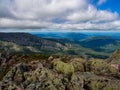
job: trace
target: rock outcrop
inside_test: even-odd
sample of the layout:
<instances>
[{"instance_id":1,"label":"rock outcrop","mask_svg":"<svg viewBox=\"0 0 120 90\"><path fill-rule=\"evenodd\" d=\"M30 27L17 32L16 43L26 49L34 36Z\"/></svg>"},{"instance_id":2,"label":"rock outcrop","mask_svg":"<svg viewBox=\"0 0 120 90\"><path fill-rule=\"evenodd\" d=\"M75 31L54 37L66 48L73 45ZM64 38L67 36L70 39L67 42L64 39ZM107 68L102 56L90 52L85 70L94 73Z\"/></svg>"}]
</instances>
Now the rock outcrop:
<instances>
[{"instance_id":1,"label":"rock outcrop","mask_svg":"<svg viewBox=\"0 0 120 90\"><path fill-rule=\"evenodd\" d=\"M0 90L120 90L120 78L119 67L118 65L120 64L119 61L120 58L116 58L115 62L117 62L118 63L113 63L114 58L110 61L109 62L104 60L98 59L93 59L85 60L84 58L76 57L67 57L55 56L45 57L42 55L13 55L10 59L6 58L7 62L5 63L1 62L0 67L0 75L1 79L0 84ZM112 57L111 55L110 59ZM11 64L12 62L13 64L13 65Z\"/></svg>"}]
</instances>

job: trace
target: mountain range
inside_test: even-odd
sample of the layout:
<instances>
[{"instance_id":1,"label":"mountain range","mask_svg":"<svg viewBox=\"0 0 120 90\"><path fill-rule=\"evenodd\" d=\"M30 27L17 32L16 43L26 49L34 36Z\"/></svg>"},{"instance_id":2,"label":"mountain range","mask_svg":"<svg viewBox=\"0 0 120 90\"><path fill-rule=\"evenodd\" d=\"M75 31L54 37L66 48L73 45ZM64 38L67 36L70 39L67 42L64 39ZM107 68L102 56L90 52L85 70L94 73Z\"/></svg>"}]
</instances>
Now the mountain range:
<instances>
[{"instance_id":1,"label":"mountain range","mask_svg":"<svg viewBox=\"0 0 120 90\"><path fill-rule=\"evenodd\" d=\"M61 44L57 42L45 39L32 35L28 33L0 33L0 37L1 45L5 45L3 44L8 43L10 44L6 44L6 48L7 46L7 45L15 47L16 45L16 49L19 49L24 52L42 52L42 51L47 53L48 51L48 53L51 52L55 52L59 51L63 48L65 48L65 44L64 46Z\"/></svg>"},{"instance_id":2,"label":"mountain range","mask_svg":"<svg viewBox=\"0 0 120 90\"><path fill-rule=\"evenodd\" d=\"M79 55L91 57L106 58L113 52L117 49L119 49L120 47L120 39L117 38L112 36L102 36L101 34L97 36L95 35L93 36L81 33L39 33L35 34L25 33L0 33L0 49L3 50L4 48L8 48L9 49L13 52L23 53L37 53L50 54L67 55Z\"/></svg>"}]
</instances>

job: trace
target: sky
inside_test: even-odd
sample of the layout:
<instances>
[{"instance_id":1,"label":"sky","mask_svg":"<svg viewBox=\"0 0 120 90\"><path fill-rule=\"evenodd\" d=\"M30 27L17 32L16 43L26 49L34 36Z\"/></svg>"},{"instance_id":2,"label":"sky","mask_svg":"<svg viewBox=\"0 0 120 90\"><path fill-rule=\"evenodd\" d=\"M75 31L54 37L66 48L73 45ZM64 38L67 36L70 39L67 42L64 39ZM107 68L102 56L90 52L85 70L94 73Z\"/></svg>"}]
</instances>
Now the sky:
<instances>
[{"instance_id":1,"label":"sky","mask_svg":"<svg viewBox=\"0 0 120 90\"><path fill-rule=\"evenodd\" d=\"M55 31L60 31L69 30L73 31L89 30L98 30L96 31L105 30L120 30L120 0L0 0L0 31L34 31L32 30L38 31L43 30L41 31L46 31L46 30L50 31L54 30Z\"/></svg>"}]
</instances>

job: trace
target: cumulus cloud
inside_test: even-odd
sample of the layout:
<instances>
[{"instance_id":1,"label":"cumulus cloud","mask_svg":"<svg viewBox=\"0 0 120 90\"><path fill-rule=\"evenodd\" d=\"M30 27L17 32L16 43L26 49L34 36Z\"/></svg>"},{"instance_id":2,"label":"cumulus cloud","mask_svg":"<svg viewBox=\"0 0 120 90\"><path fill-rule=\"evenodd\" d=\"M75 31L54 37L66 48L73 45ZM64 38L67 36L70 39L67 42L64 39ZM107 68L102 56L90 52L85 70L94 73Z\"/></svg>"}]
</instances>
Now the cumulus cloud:
<instances>
[{"instance_id":1,"label":"cumulus cloud","mask_svg":"<svg viewBox=\"0 0 120 90\"><path fill-rule=\"evenodd\" d=\"M44 29L42 28L49 29L67 29L65 30L72 29L120 29L120 25L119 14L118 16L117 12L112 12L105 10L99 10L94 6L91 4L86 0L1 0L0 7L0 28L37 28ZM105 0L99 0L99 5L105 2Z\"/></svg>"},{"instance_id":2,"label":"cumulus cloud","mask_svg":"<svg viewBox=\"0 0 120 90\"><path fill-rule=\"evenodd\" d=\"M90 5L89 5L87 9L82 11L83 10L79 10L79 11L74 13L67 17L68 20L77 21L81 21L81 22L85 21L98 22L109 21L116 20L118 18L118 14L116 13L112 13L108 11L104 10L97 10L94 6Z\"/></svg>"}]
</instances>

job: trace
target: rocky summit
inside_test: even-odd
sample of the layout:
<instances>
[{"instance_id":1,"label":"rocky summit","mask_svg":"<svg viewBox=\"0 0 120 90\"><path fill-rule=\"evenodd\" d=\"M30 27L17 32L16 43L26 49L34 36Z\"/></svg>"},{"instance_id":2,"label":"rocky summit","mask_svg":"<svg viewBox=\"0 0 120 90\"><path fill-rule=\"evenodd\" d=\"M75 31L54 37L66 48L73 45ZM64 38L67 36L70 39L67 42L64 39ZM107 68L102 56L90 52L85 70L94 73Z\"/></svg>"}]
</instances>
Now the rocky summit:
<instances>
[{"instance_id":1,"label":"rocky summit","mask_svg":"<svg viewBox=\"0 0 120 90\"><path fill-rule=\"evenodd\" d=\"M119 60L120 60L119 56L120 54L118 49L116 52L115 52L106 60L91 58L87 58L79 56L65 56L55 55L49 56L51 55L33 54L11 54L7 52L1 52L0 57L0 90L120 90L120 64Z\"/></svg>"}]
</instances>

